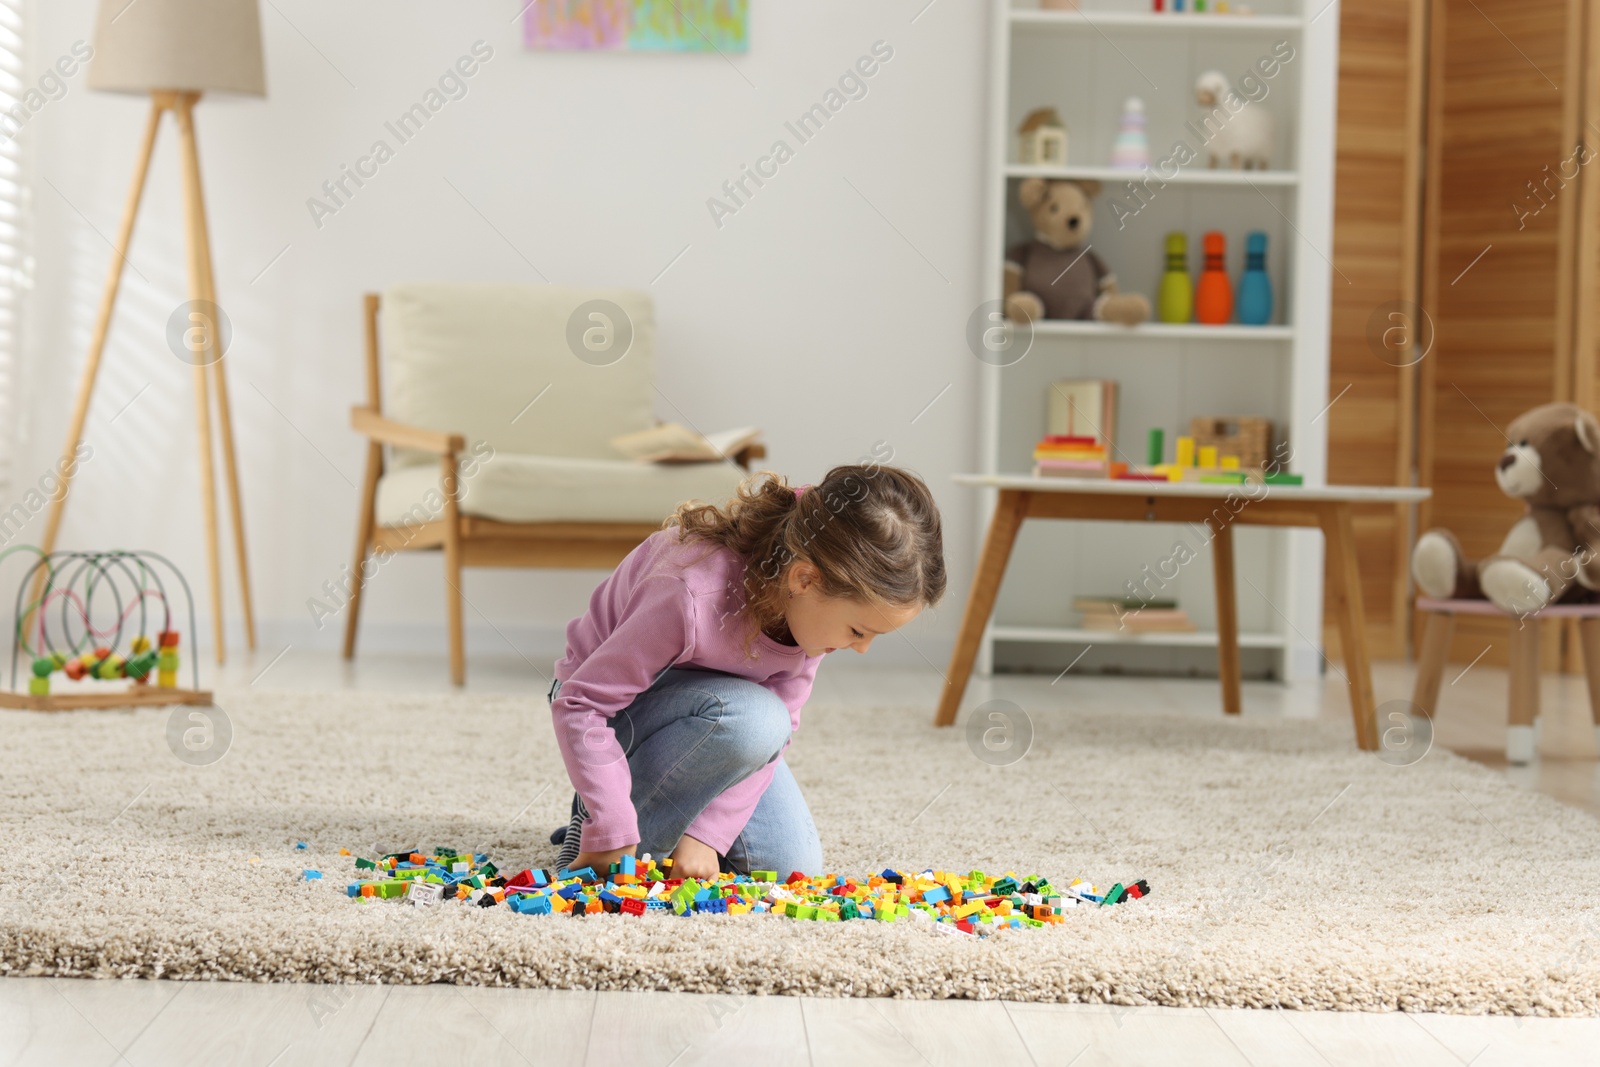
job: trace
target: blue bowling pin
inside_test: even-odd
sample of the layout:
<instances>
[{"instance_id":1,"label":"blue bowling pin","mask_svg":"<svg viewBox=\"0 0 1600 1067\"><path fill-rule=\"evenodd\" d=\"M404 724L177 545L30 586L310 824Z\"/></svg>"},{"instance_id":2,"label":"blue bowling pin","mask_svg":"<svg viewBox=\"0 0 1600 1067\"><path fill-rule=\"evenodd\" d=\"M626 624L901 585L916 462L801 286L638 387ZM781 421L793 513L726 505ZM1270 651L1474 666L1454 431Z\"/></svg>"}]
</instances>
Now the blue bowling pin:
<instances>
[{"instance_id":1,"label":"blue bowling pin","mask_svg":"<svg viewBox=\"0 0 1600 1067\"><path fill-rule=\"evenodd\" d=\"M1265 269L1267 235L1260 231L1253 231L1247 236L1246 255L1246 266L1238 287L1235 312L1238 323L1249 325L1265 325L1271 321L1274 301L1271 283Z\"/></svg>"}]
</instances>

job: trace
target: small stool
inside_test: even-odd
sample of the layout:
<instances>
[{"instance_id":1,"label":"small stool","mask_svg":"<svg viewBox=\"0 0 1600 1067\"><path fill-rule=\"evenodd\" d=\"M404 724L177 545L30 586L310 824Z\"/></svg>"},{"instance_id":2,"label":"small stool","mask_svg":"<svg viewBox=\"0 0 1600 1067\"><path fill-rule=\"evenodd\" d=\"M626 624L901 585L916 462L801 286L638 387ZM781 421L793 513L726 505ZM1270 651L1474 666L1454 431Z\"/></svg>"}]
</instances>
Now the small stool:
<instances>
[{"instance_id":1,"label":"small stool","mask_svg":"<svg viewBox=\"0 0 1600 1067\"><path fill-rule=\"evenodd\" d=\"M1557 604L1525 617L1509 614L1487 600L1417 598L1415 607L1428 617L1418 657L1413 702L1429 719L1434 715L1457 615L1501 616L1510 625L1509 698L1506 758L1512 764L1529 764L1536 750L1536 726L1539 714L1539 621L1554 618L1577 618L1597 743L1600 743L1600 604Z\"/></svg>"}]
</instances>

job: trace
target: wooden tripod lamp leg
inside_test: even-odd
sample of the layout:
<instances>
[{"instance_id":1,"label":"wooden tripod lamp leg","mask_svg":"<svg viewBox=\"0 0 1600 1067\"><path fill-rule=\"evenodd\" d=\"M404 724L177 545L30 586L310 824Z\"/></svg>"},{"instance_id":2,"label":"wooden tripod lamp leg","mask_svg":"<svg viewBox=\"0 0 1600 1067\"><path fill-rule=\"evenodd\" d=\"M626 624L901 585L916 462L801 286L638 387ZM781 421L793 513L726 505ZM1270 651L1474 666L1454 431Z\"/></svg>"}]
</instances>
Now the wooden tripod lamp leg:
<instances>
[{"instance_id":1,"label":"wooden tripod lamp leg","mask_svg":"<svg viewBox=\"0 0 1600 1067\"><path fill-rule=\"evenodd\" d=\"M226 651L221 582L208 378L204 361L207 357L197 348L193 353L199 450L200 489L207 548L217 663L224 663ZM207 241L191 111L196 94L175 94L174 106L182 144L182 163L191 301L209 300L204 279L207 268L204 246ZM209 336L215 323L196 323L202 335Z\"/></svg>"},{"instance_id":2,"label":"wooden tripod lamp leg","mask_svg":"<svg viewBox=\"0 0 1600 1067\"><path fill-rule=\"evenodd\" d=\"M253 651L257 646L252 590L250 579L229 396L223 359L219 357L211 362L210 368L217 399L218 434L221 440L224 481L228 492L231 524L233 529L247 647ZM189 97L189 105L184 109L189 118L189 134L183 142L185 172L193 175L194 203L192 207L200 235L198 252L202 262L200 281L204 300L216 306L215 283L210 251L209 234L197 148L197 138L193 130L192 105L198 97Z\"/></svg>"},{"instance_id":3,"label":"wooden tripod lamp leg","mask_svg":"<svg viewBox=\"0 0 1600 1067\"><path fill-rule=\"evenodd\" d=\"M159 97L153 101L109 267L95 327L78 387L73 414L57 471L62 486L52 502L40 546L45 555L53 551L58 537L66 500L77 465L76 453L83 436L84 427L116 303L124 268L147 178L161 119L167 103ZM44 581L42 569L29 596L28 604L37 603Z\"/></svg>"}]
</instances>

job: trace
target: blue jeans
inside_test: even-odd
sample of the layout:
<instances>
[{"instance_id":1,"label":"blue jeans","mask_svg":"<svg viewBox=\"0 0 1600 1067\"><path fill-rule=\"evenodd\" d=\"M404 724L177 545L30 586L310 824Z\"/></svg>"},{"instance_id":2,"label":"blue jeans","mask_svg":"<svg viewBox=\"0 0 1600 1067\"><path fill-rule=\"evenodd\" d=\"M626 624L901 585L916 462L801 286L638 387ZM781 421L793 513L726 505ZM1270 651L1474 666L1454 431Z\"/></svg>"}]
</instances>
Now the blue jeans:
<instances>
[{"instance_id":1,"label":"blue jeans","mask_svg":"<svg viewBox=\"0 0 1600 1067\"><path fill-rule=\"evenodd\" d=\"M793 870L815 875L823 872L820 842L807 805L794 778L780 754L792 731L789 710L772 691L754 682L719 671L667 668L628 706L611 717L608 724L625 753L632 777L631 796L641 837L635 852L659 858L670 854L690 824L716 795L776 760L775 774L743 829L721 859L723 869L747 874L752 870L776 870L782 878ZM556 679L548 694L553 703L562 684Z\"/></svg>"}]
</instances>

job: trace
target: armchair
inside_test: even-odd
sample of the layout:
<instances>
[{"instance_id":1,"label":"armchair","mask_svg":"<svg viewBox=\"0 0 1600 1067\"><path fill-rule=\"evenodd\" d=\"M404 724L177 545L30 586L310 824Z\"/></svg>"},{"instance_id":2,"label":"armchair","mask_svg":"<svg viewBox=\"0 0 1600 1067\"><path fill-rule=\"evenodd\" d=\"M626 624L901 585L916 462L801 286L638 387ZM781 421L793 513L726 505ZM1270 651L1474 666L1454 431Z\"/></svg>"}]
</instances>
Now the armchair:
<instances>
[{"instance_id":1,"label":"armchair","mask_svg":"<svg viewBox=\"0 0 1600 1067\"><path fill-rule=\"evenodd\" d=\"M647 293L525 285L405 284L365 297L367 404L352 408L351 425L369 441L343 650L346 660L354 656L367 559L380 552L437 551L443 552L451 680L458 686L466 680L461 580L464 567L613 568L685 499L726 500L765 447L757 442L719 463L656 465L622 459L609 444L611 437L652 427L653 306ZM580 359L569 344L570 325L581 304L606 300L630 320L632 340L622 355L608 362Z\"/></svg>"}]
</instances>

